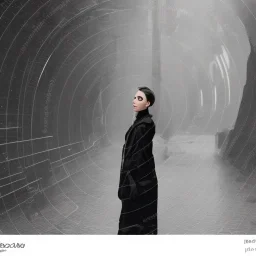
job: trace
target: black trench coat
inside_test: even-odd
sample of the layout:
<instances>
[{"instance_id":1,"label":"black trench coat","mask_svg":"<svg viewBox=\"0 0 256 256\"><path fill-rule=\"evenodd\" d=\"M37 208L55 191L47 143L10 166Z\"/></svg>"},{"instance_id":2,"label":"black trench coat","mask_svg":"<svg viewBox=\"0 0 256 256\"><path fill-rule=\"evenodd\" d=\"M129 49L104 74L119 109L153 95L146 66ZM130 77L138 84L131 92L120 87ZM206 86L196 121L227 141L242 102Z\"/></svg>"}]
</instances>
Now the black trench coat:
<instances>
[{"instance_id":1,"label":"black trench coat","mask_svg":"<svg viewBox=\"0 0 256 256\"><path fill-rule=\"evenodd\" d=\"M123 235L128 234L132 235L137 234L157 234L157 218L158 196L158 182L155 170L155 163L153 153L153 143L152 141L155 134L155 124L147 110L139 120L135 120L134 124L130 127L125 136L125 143L122 152L122 160L118 193L118 197L122 202L122 208L119 221L119 227L118 234Z\"/></svg>"}]
</instances>

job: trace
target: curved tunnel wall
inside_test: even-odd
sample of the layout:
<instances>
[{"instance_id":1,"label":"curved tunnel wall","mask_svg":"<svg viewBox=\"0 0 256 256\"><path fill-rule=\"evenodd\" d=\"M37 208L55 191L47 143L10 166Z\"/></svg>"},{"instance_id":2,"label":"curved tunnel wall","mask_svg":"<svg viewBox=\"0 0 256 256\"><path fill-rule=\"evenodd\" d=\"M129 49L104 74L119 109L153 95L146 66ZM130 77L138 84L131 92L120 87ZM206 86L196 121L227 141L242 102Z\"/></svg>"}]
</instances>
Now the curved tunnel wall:
<instances>
[{"instance_id":1,"label":"curved tunnel wall","mask_svg":"<svg viewBox=\"0 0 256 256\"><path fill-rule=\"evenodd\" d=\"M244 26L239 19L232 5L219 1L198 1L191 3L187 1L181 1L169 0L165 9L163 20L167 25L163 27L161 48L162 54L161 58L162 62L161 82L163 102L170 102L170 108L163 103L162 108L163 115L159 118L165 119L170 109L172 112L170 125L173 135L177 132L190 132L199 134L206 133L214 134L219 131L232 127L236 119L244 85L246 81L246 65L250 49L248 37ZM166 137L168 137L168 129L165 129ZM166 124L166 119L161 121Z\"/></svg>"},{"instance_id":2,"label":"curved tunnel wall","mask_svg":"<svg viewBox=\"0 0 256 256\"><path fill-rule=\"evenodd\" d=\"M255 25L255 20L254 13L256 9L256 5L254 1L249 1L242 3L238 1L231 2L227 0L228 6L232 6L244 25L250 41L250 52L247 63L246 78L245 86L244 87L240 107L234 127L229 133L221 150L222 157L230 162L234 166L243 172L244 175L253 175L255 168L255 119L255 66L256 62L255 47L256 40L254 31Z\"/></svg>"},{"instance_id":3,"label":"curved tunnel wall","mask_svg":"<svg viewBox=\"0 0 256 256\"><path fill-rule=\"evenodd\" d=\"M119 92L123 92L121 99L129 104L132 98L127 97L133 82L136 89L138 83L149 83L151 72L150 51L151 41L149 35L145 31L148 21L148 10L144 8L134 10L131 6L132 1L128 3L123 1L104 1L95 5L95 1L44 1L38 2L26 1L12 2L4 2L1 10L2 20L1 57L1 169L1 212L5 213L14 210L20 211L31 200L42 207L50 199L45 196L46 191L55 187L54 185L79 172L92 162L91 158L106 146L111 140L111 134L115 136L120 127L116 127L116 118L120 111L119 105L110 106L114 99ZM125 120L127 126L131 120ZM72 204L68 210L74 210Z\"/></svg>"}]
</instances>

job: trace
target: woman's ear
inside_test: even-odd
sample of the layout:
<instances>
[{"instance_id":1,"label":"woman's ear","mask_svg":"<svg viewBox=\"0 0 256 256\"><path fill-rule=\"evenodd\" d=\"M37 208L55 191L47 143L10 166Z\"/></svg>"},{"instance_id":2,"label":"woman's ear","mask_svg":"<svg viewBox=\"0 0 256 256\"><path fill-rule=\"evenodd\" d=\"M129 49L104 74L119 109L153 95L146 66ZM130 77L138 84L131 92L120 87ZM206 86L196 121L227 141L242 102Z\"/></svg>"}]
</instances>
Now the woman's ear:
<instances>
[{"instance_id":1,"label":"woman's ear","mask_svg":"<svg viewBox=\"0 0 256 256\"><path fill-rule=\"evenodd\" d=\"M148 101L146 105L148 108L150 106L150 102Z\"/></svg>"}]
</instances>

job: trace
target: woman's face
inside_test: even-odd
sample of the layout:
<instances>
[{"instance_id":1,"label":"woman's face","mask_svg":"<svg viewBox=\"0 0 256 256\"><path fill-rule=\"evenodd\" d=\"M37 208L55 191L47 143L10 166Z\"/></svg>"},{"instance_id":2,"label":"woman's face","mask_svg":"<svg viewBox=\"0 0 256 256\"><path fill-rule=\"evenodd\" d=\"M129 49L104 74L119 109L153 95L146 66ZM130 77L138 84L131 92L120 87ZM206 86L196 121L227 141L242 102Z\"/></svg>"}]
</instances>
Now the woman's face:
<instances>
[{"instance_id":1,"label":"woman's face","mask_svg":"<svg viewBox=\"0 0 256 256\"><path fill-rule=\"evenodd\" d=\"M150 104L149 100L148 102L145 95L142 91L138 90L134 97L133 104L133 108L135 112L138 112L143 110L147 108Z\"/></svg>"}]
</instances>

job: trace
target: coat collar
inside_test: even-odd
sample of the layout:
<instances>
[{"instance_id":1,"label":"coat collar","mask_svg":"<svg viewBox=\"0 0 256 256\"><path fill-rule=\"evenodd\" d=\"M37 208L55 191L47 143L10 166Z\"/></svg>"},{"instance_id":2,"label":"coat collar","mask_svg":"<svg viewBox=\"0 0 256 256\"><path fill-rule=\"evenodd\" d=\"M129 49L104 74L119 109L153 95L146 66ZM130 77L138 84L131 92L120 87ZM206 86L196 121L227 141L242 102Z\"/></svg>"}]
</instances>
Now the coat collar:
<instances>
[{"instance_id":1,"label":"coat collar","mask_svg":"<svg viewBox=\"0 0 256 256\"><path fill-rule=\"evenodd\" d=\"M148 114L144 116L139 119L136 119L133 125L134 127L142 123L148 123L148 124L152 123L151 115L149 114Z\"/></svg>"},{"instance_id":2,"label":"coat collar","mask_svg":"<svg viewBox=\"0 0 256 256\"><path fill-rule=\"evenodd\" d=\"M126 141L128 140L129 136L129 135L132 131L133 129L134 131L134 128L143 123L150 124L154 123L153 122L152 118L151 120L152 115L150 115L149 113L140 118L135 120L133 124L129 129L127 132L127 133L125 137L126 137Z\"/></svg>"},{"instance_id":3,"label":"coat collar","mask_svg":"<svg viewBox=\"0 0 256 256\"><path fill-rule=\"evenodd\" d=\"M148 108L145 109L138 112L137 113L135 123L138 119L139 120L144 117L148 115L150 115L148 109Z\"/></svg>"},{"instance_id":4,"label":"coat collar","mask_svg":"<svg viewBox=\"0 0 256 256\"><path fill-rule=\"evenodd\" d=\"M134 126L136 125L137 127L137 123L139 123L143 122L148 123L152 122L152 118L151 120L152 115L149 112L147 107L146 109L138 112L136 116L136 118L133 124Z\"/></svg>"},{"instance_id":5,"label":"coat collar","mask_svg":"<svg viewBox=\"0 0 256 256\"><path fill-rule=\"evenodd\" d=\"M143 110L138 112L136 116L136 118L132 126L135 127L140 124L143 123L152 123L152 118L151 120L152 115L149 112L148 108L147 108Z\"/></svg>"}]
</instances>

